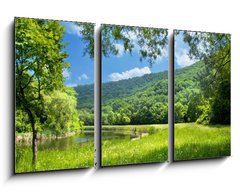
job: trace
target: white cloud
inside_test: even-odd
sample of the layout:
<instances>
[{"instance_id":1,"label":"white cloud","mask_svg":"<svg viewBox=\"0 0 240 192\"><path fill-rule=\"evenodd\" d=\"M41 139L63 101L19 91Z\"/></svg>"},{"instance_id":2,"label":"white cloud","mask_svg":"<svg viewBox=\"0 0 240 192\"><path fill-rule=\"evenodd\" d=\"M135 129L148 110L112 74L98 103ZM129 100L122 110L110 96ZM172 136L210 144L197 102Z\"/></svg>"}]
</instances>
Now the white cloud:
<instances>
[{"instance_id":1,"label":"white cloud","mask_svg":"<svg viewBox=\"0 0 240 192\"><path fill-rule=\"evenodd\" d=\"M70 87L76 87L77 85L78 84L70 83L65 86Z\"/></svg>"},{"instance_id":2,"label":"white cloud","mask_svg":"<svg viewBox=\"0 0 240 192\"><path fill-rule=\"evenodd\" d=\"M80 76L78 78L79 81L83 80L87 80L89 78L85 73Z\"/></svg>"},{"instance_id":3,"label":"white cloud","mask_svg":"<svg viewBox=\"0 0 240 192\"><path fill-rule=\"evenodd\" d=\"M132 69L121 73L113 73L109 75L109 80L112 81L117 81L125 79L133 78L134 77L138 77L142 76L146 74L150 74L151 72L150 68L149 67L137 68L137 67Z\"/></svg>"},{"instance_id":4,"label":"white cloud","mask_svg":"<svg viewBox=\"0 0 240 192\"><path fill-rule=\"evenodd\" d=\"M193 59L191 59L188 55L188 50L183 48L180 48L176 50L175 55L177 64L181 67L186 67L191 65L195 63L197 61Z\"/></svg>"},{"instance_id":5,"label":"white cloud","mask_svg":"<svg viewBox=\"0 0 240 192\"><path fill-rule=\"evenodd\" d=\"M186 67L191 65L195 63L196 61L195 59L191 59L188 54L190 49L187 43L184 42L184 38L183 33L182 31L179 35L175 36L175 51L174 55L176 60L176 64L180 67ZM190 33L190 35L193 35L193 33Z\"/></svg>"},{"instance_id":6,"label":"white cloud","mask_svg":"<svg viewBox=\"0 0 240 192\"><path fill-rule=\"evenodd\" d=\"M121 57L123 55L124 51L124 46L121 44L116 44L118 43L114 44L115 47L118 51L117 57Z\"/></svg>"},{"instance_id":7,"label":"white cloud","mask_svg":"<svg viewBox=\"0 0 240 192\"><path fill-rule=\"evenodd\" d=\"M73 22L64 22L63 24L66 28L66 33L74 35L81 36L80 31L83 29L81 27L77 25Z\"/></svg>"},{"instance_id":8,"label":"white cloud","mask_svg":"<svg viewBox=\"0 0 240 192\"><path fill-rule=\"evenodd\" d=\"M71 73L66 69L64 69L62 73L63 77L67 79L71 79L70 78Z\"/></svg>"}]
</instances>

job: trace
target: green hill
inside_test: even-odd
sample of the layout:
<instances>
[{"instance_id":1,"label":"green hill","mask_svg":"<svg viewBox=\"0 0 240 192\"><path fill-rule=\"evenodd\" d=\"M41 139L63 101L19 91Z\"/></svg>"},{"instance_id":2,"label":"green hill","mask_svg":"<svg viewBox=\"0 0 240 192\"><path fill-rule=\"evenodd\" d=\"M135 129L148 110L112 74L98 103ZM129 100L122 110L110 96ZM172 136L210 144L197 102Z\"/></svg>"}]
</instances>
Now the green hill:
<instances>
[{"instance_id":1,"label":"green hill","mask_svg":"<svg viewBox=\"0 0 240 192\"><path fill-rule=\"evenodd\" d=\"M104 124L140 124L163 123L167 123L168 109L168 71L165 72L155 73L129 79L112 82L103 83L102 86L102 119ZM175 71L175 84L176 102L182 102L182 105L186 104L185 100L182 100L182 97L187 98L189 93L194 93L198 91L196 76L202 67L202 63L197 63L195 64ZM77 86L75 89L78 94L78 106L79 110L84 110L89 112L93 112L94 96L94 85Z\"/></svg>"},{"instance_id":2,"label":"green hill","mask_svg":"<svg viewBox=\"0 0 240 192\"><path fill-rule=\"evenodd\" d=\"M157 80L167 80L167 76L168 76L167 72L162 72L160 73L148 74L141 77L137 77L129 79L104 83L102 85L102 98L103 104L107 103L109 100L123 98L128 97L135 94L139 92L143 92L147 89L155 85ZM87 109L93 108L94 94L94 85L92 84L90 85L80 85L74 88L78 95L77 94L78 104L78 108L80 109L85 108L89 108Z\"/></svg>"}]
</instances>

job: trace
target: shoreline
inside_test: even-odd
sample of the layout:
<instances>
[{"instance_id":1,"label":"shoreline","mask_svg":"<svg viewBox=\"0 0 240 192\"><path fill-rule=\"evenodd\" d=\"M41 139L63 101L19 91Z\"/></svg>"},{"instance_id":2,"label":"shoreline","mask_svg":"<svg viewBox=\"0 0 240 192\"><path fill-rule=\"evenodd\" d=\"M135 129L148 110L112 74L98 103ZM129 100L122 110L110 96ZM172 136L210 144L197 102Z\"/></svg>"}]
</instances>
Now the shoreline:
<instances>
[{"instance_id":1,"label":"shoreline","mask_svg":"<svg viewBox=\"0 0 240 192\"><path fill-rule=\"evenodd\" d=\"M68 138L69 137L84 133L85 130L78 132L70 132L57 136L54 134L50 134L38 133L37 136L37 142L40 142L48 140L52 140ZM32 143L32 132L24 133L19 133L15 132L15 144L26 144ZM90 129L85 129L88 130Z\"/></svg>"}]
</instances>

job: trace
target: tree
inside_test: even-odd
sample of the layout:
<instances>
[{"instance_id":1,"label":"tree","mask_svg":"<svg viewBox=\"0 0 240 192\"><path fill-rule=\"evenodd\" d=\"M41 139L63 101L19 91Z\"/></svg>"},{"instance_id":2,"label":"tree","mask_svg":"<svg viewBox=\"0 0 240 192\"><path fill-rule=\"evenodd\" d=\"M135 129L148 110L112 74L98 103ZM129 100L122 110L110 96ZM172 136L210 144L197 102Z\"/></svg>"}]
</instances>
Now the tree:
<instances>
[{"instance_id":1,"label":"tree","mask_svg":"<svg viewBox=\"0 0 240 192\"><path fill-rule=\"evenodd\" d=\"M68 89L64 92L60 91L55 91L48 95L44 95L45 111L47 118L45 125L46 129L49 129L54 132L57 137L61 134L71 131L79 131L82 127L82 122L79 121L77 112L76 107L77 103L74 90L70 88L66 88Z\"/></svg>"},{"instance_id":2,"label":"tree","mask_svg":"<svg viewBox=\"0 0 240 192\"><path fill-rule=\"evenodd\" d=\"M90 58L94 58L94 28L95 24L91 23L85 23L75 22L76 25L80 27L80 29L79 34L82 35L82 38L81 38L85 46L84 49L83 55L89 54Z\"/></svg>"},{"instance_id":3,"label":"tree","mask_svg":"<svg viewBox=\"0 0 240 192\"><path fill-rule=\"evenodd\" d=\"M94 115L92 110L86 109L80 109L82 110L78 110L78 117L80 120L81 121L82 121L84 125L94 125Z\"/></svg>"},{"instance_id":4,"label":"tree","mask_svg":"<svg viewBox=\"0 0 240 192\"><path fill-rule=\"evenodd\" d=\"M116 120L116 118L114 112L110 111L108 114L108 122L110 125L114 125Z\"/></svg>"},{"instance_id":5,"label":"tree","mask_svg":"<svg viewBox=\"0 0 240 192\"><path fill-rule=\"evenodd\" d=\"M187 122L196 122L199 117L203 114L203 110L202 110L201 106L205 106L206 104L206 102L204 102L204 98L203 98L202 94L201 94L196 91L196 92L191 93L189 96L189 100L187 106L187 115L186 113Z\"/></svg>"},{"instance_id":6,"label":"tree","mask_svg":"<svg viewBox=\"0 0 240 192\"><path fill-rule=\"evenodd\" d=\"M17 109L15 115L15 121L16 131L19 133L26 132L30 132L31 130L31 124L30 126L28 115L23 110L19 109Z\"/></svg>"},{"instance_id":7,"label":"tree","mask_svg":"<svg viewBox=\"0 0 240 192\"><path fill-rule=\"evenodd\" d=\"M210 123L217 123L230 124L230 67L231 59L230 55L231 45L231 39L229 34L208 33L200 32L191 32L183 31L184 41L188 44L190 48L189 52L189 56L198 60L203 60L205 68L199 73L198 77L201 90L205 98L209 100L211 110L210 117Z\"/></svg>"},{"instance_id":8,"label":"tree","mask_svg":"<svg viewBox=\"0 0 240 192\"><path fill-rule=\"evenodd\" d=\"M37 142L38 124L46 122L46 118L44 110L44 95L63 88L63 77L62 73L65 68L69 67L69 64L63 61L68 55L62 50L65 46L62 42L64 31L64 27L57 21L17 18L15 22L16 34L15 44L16 46L16 105L17 109L20 109L27 113L29 121L31 125L32 133L32 149L33 155L32 162L35 166L37 159Z\"/></svg>"},{"instance_id":9,"label":"tree","mask_svg":"<svg viewBox=\"0 0 240 192\"><path fill-rule=\"evenodd\" d=\"M175 105L174 112L175 110L175 121L176 123L180 123L184 122L185 118L184 118L186 114L186 110L187 112L186 106L183 106L183 104L179 102L178 101Z\"/></svg>"}]
</instances>

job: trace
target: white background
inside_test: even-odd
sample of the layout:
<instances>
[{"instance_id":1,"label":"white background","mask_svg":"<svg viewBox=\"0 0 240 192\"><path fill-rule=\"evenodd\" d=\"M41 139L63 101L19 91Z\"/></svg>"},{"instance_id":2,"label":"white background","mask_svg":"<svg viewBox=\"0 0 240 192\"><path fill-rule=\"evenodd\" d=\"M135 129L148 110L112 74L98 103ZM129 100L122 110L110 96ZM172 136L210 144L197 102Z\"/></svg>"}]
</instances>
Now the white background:
<instances>
[{"instance_id":1,"label":"white background","mask_svg":"<svg viewBox=\"0 0 240 192\"><path fill-rule=\"evenodd\" d=\"M226 1L220 0L213 1L207 0L179 0L173 1L167 0L163 1L157 0L138 1L124 0L94 0L68 0L64 1L44 0L39 1L27 0L1 0L0 5L0 81L1 85L0 96L0 191L29 191L33 192L40 191L118 191L186 191L240 191L240 185L240 98L240 26L239 22L240 14L239 5L237 0L230 0ZM14 60L13 49L13 22L14 16L57 19L103 23L135 25L155 27L160 27L172 29L187 29L204 31L232 33L232 157L215 160L211 160L180 162L171 164L160 164L144 165L107 168L96 171L93 169L32 174L18 175L14 176L12 173L12 164L13 104L12 100L13 90L13 64Z\"/></svg>"}]
</instances>

